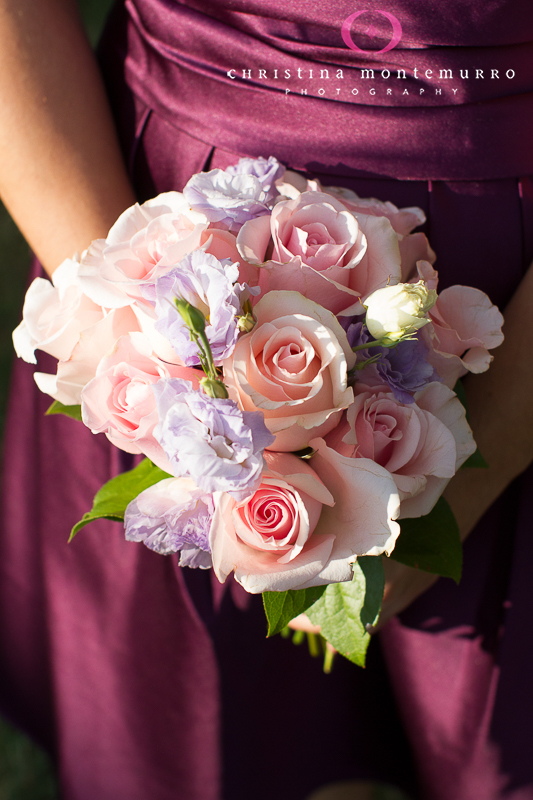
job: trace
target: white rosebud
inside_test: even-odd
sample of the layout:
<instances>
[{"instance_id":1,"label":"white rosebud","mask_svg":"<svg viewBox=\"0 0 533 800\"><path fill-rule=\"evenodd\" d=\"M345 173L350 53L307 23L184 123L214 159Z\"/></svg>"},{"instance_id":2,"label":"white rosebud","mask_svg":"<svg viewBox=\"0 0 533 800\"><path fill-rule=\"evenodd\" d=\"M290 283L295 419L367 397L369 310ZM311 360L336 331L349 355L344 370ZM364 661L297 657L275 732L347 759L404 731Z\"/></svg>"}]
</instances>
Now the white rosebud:
<instances>
[{"instance_id":1,"label":"white rosebud","mask_svg":"<svg viewBox=\"0 0 533 800\"><path fill-rule=\"evenodd\" d=\"M381 340L384 345L393 344L424 326L430 320L425 316L429 310L436 303L437 295L436 290L429 290L423 280L413 284L401 283L376 290L365 300L366 314L366 325L371 335L377 340Z\"/></svg>"}]
</instances>

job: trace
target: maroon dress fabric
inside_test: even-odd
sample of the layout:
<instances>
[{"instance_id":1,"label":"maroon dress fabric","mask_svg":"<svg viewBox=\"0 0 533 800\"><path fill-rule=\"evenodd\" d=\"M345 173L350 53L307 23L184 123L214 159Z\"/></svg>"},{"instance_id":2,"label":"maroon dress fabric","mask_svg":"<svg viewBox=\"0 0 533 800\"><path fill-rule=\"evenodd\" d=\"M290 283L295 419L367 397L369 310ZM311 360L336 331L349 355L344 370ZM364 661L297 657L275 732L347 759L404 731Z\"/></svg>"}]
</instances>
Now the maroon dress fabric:
<instances>
[{"instance_id":1,"label":"maroon dress fabric","mask_svg":"<svg viewBox=\"0 0 533 800\"><path fill-rule=\"evenodd\" d=\"M47 747L57 760L64 800L299 800L329 781L361 778L386 781L423 800L533 800L533 703L529 673L533 659L529 620L533 597L529 575L533 554L529 506L533 474L525 473L490 510L466 543L464 579L459 587L443 579L372 641L366 671L339 658L330 677L305 651L278 637L267 642L260 598L247 596L234 584L222 592L206 572L178 568L177 561L125 541L121 525L104 521L92 524L67 546L68 529L84 514L101 483L133 464L131 458L71 419L42 416L50 401L34 387L31 366L18 362L15 368L6 437L2 536L0 542L0 690L3 710ZM365 52L390 42L390 23L376 0L369 0L351 39L364 53L346 47L340 33L342 22L355 11L353 3L300 0L128 0L115 9L101 48L102 62L127 161L140 199L183 186L194 171L234 163L241 155L274 155L289 166L401 206L421 205L428 218L425 229L436 252L442 284L465 283L478 286L504 307L533 257L533 152L530 143L533 120L533 10L504 0L434 3L423 0L392 0L386 9L402 23L401 43L384 53ZM39 368L53 372L52 360L43 357Z\"/></svg>"}]
</instances>

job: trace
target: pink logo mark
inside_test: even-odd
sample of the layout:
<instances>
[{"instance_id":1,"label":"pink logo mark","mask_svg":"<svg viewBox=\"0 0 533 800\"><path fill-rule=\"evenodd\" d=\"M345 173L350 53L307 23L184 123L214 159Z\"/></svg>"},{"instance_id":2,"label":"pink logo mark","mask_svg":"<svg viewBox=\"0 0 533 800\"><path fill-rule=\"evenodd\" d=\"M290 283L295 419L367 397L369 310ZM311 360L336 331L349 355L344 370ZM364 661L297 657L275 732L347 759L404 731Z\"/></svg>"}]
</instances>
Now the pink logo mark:
<instances>
[{"instance_id":1,"label":"pink logo mark","mask_svg":"<svg viewBox=\"0 0 533 800\"><path fill-rule=\"evenodd\" d=\"M378 51L369 51L359 48L353 41L351 34L351 27L354 21L360 16L369 10L361 10L352 14L345 19L341 28L341 33L344 43L351 49L360 53L377 55L391 50L399 44L402 34L402 28L400 22L393 14L382 10L375 10L374 13L378 13L388 19L392 26L392 37L390 42L382 49ZM370 35L370 31L374 32L372 25L368 32Z\"/></svg>"}]
</instances>

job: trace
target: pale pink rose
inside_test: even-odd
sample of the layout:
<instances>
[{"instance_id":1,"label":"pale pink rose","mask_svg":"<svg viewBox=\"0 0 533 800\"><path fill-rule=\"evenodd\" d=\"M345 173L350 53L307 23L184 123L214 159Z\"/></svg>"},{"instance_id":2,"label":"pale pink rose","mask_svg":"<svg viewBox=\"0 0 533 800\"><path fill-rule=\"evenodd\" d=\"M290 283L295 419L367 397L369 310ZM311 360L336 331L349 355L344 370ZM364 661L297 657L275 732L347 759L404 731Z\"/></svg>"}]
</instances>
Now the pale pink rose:
<instances>
[{"instance_id":1,"label":"pale pink rose","mask_svg":"<svg viewBox=\"0 0 533 800\"><path fill-rule=\"evenodd\" d=\"M385 538L392 547L400 528L392 519L398 510L398 499L393 482L385 471L371 463L367 471L361 464L348 459L347 471L330 466L329 459L341 459L320 440L316 440L318 468L334 479L328 490L315 469L293 455L284 453L265 453L268 467L258 490L250 497L240 502L225 494L215 494L215 513L210 533L210 543L215 574L222 583L233 570L236 580L250 593L299 589L348 580L352 577L352 564L364 548L364 539L373 551L379 541L382 553Z\"/></svg>"},{"instance_id":2,"label":"pale pink rose","mask_svg":"<svg viewBox=\"0 0 533 800\"><path fill-rule=\"evenodd\" d=\"M144 285L151 284L188 254L201 246L202 237L208 226L208 221L204 214L191 209L181 193L167 192L140 205L136 204L124 212L110 230L107 239L94 241L82 259L80 270L80 279L83 290L95 302L107 308L121 307L136 302L142 305L146 303L142 291Z\"/></svg>"},{"instance_id":3,"label":"pale pink rose","mask_svg":"<svg viewBox=\"0 0 533 800\"><path fill-rule=\"evenodd\" d=\"M82 291L78 279L79 262L73 259L66 259L55 271L51 281L37 277L32 283L25 296L22 321L12 334L16 354L29 363L36 363L35 350L39 349L58 359L65 360L69 358L78 340L81 331L92 326L104 316L104 310L91 301Z\"/></svg>"},{"instance_id":4,"label":"pale pink rose","mask_svg":"<svg viewBox=\"0 0 533 800\"><path fill-rule=\"evenodd\" d=\"M117 340L123 335L140 330L137 319L130 306L111 310L102 319L82 332L68 360L58 362L56 375L36 372L34 378L40 390L65 405L76 405L81 403L81 391L95 376L98 365L103 357L112 351Z\"/></svg>"},{"instance_id":5,"label":"pale pink rose","mask_svg":"<svg viewBox=\"0 0 533 800\"><path fill-rule=\"evenodd\" d=\"M475 450L475 443L466 419L464 407L451 390L439 383L432 383L416 395L416 402L405 405L396 400L386 386L380 391L360 391L339 426L326 437L328 445L344 456L356 459L370 459L385 468L395 481L402 502L401 517L421 516L428 513L444 490L447 483L461 465Z\"/></svg>"},{"instance_id":6,"label":"pale pink rose","mask_svg":"<svg viewBox=\"0 0 533 800\"><path fill-rule=\"evenodd\" d=\"M275 185L279 195L274 202L281 202L287 199L297 199L300 194L310 191L323 191L320 181L316 179L308 179L299 173L289 170L285 170L283 176L275 181Z\"/></svg>"},{"instance_id":7,"label":"pale pink rose","mask_svg":"<svg viewBox=\"0 0 533 800\"><path fill-rule=\"evenodd\" d=\"M346 208L357 217L359 215L384 217L389 220L398 237L402 268L401 281L407 281L414 271L416 262L423 259L433 263L436 257L424 233L412 233L413 229L425 223L426 219L424 212L418 207L408 207L399 209L389 201L384 202L374 198L361 198L352 190L338 186L323 187L319 180L307 180L300 174L287 170L282 178L275 184L282 195L294 200L302 193L308 191L316 191L331 195L341 201Z\"/></svg>"},{"instance_id":8,"label":"pale pink rose","mask_svg":"<svg viewBox=\"0 0 533 800\"><path fill-rule=\"evenodd\" d=\"M236 236L228 231L209 227L201 234L201 249L214 256L220 261L228 259L233 263L239 263L239 282L254 285L258 282L258 272L257 268L245 261L243 259L237 248L237 243Z\"/></svg>"},{"instance_id":9,"label":"pale pink rose","mask_svg":"<svg viewBox=\"0 0 533 800\"><path fill-rule=\"evenodd\" d=\"M296 451L307 446L311 438L324 435L336 425L343 411L353 400L353 391L347 384L347 371L355 364L355 356L349 345L344 331L333 314L296 292L269 292L253 309L258 322L251 333L241 336L231 357L223 363L224 379L232 398L246 411L262 411L268 428L277 437L270 449L280 451Z\"/></svg>"},{"instance_id":10,"label":"pale pink rose","mask_svg":"<svg viewBox=\"0 0 533 800\"><path fill-rule=\"evenodd\" d=\"M171 473L170 464L160 444L153 436L153 429L159 421L155 397L151 386L161 379L178 378L194 382L194 389L198 389L198 371L189 368L166 364L154 356L150 343L143 334L136 332L120 337L111 352L102 358L97 368L95 377L86 385L81 394L82 421L94 434L103 432L114 445L127 452L134 453L143 453L164 471Z\"/></svg>"},{"instance_id":11,"label":"pale pink rose","mask_svg":"<svg viewBox=\"0 0 533 800\"><path fill-rule=\"evenodd\" d=\"M363 313L360 300L376 289L399 280L401 276L400 255L397 236L386 218L351 214L340 201L319 191L301 193L297 198L277 203L270 214L245 223L237 238L237 245L244 259L260 267L259 284L263 293L274 290L289 289L298 291L337 314Z\"/></svg>"},{"instance_id":12,"label":"pale pink rose","mask_svg":"<svg viewBox=\"0 0 533 800\"><path fill-rule=\"evenodd\" d=\"M425 282L428 291L437 291L439 278L437 270L433 268L432 264L425 260L419 260L416 265L417 274L410 279L409 283L416 283L419 279Z\"/></svg>"},{"instance_id":13,"label":"pale pink rose","mask_svg":"<svg viewBox=\"0 0 533 800\"><path fill-rule=\"evenodd\" d=\"M502 344L503 339L502 328L503 318L497 307L493 305L486 294L473 287L455 285L441 291L434 307L429 311L430 322L422 332L422 337L430 349L428 359L448 386L453 387L457 379L468 372L479 373L487 370L493 357L488 351Z\"/></svg>"}]
</instances>

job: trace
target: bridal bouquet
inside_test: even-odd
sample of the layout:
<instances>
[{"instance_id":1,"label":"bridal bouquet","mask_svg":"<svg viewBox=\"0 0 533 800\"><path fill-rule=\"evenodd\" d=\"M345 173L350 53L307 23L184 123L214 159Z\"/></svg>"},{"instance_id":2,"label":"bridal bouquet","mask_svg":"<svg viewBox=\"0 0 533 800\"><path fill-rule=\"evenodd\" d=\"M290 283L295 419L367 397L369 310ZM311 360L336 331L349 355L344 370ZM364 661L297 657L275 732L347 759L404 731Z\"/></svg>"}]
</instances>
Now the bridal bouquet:
<instances>
[{"instance_id":1,"label":"bridal bouquet","mask_svg":"<svg viewBox=\"0 0 533 800\"><path fill-rule=\"evenodd\" d=\"M284 630L291 619L305 612L331 645L355 663L364 664L369 628L378 618L383 589L382 556L459 580L461 547L453 514L441 496L448 481L465 462L482 466L458 391L462 374L487 370L491 357L488 351L502 342L502 316L485 294L471 287L451 286L438 294L434 255L424 234L411 232L425 220L422 210L359 197L348 189L324 186L285 169L272 158L241 159L236 166L194 175L182 193L168 192L124 212L104 240L96 240L82 256L63 262L50 281L37 278L28 289L22 322L13 334L17 355L34 364L37 347L58 359L57 374L35 373L37 386L55 400L49 411L79 418L94 434L103 433L117 448L146 457L132 470L107 482L71 535L97 517L124 520L126 537L164 555L178 553L181 567L212 568L221 583L231 574L250 593L262 593L270 635Z\"/></svg>"}]
</instances>

